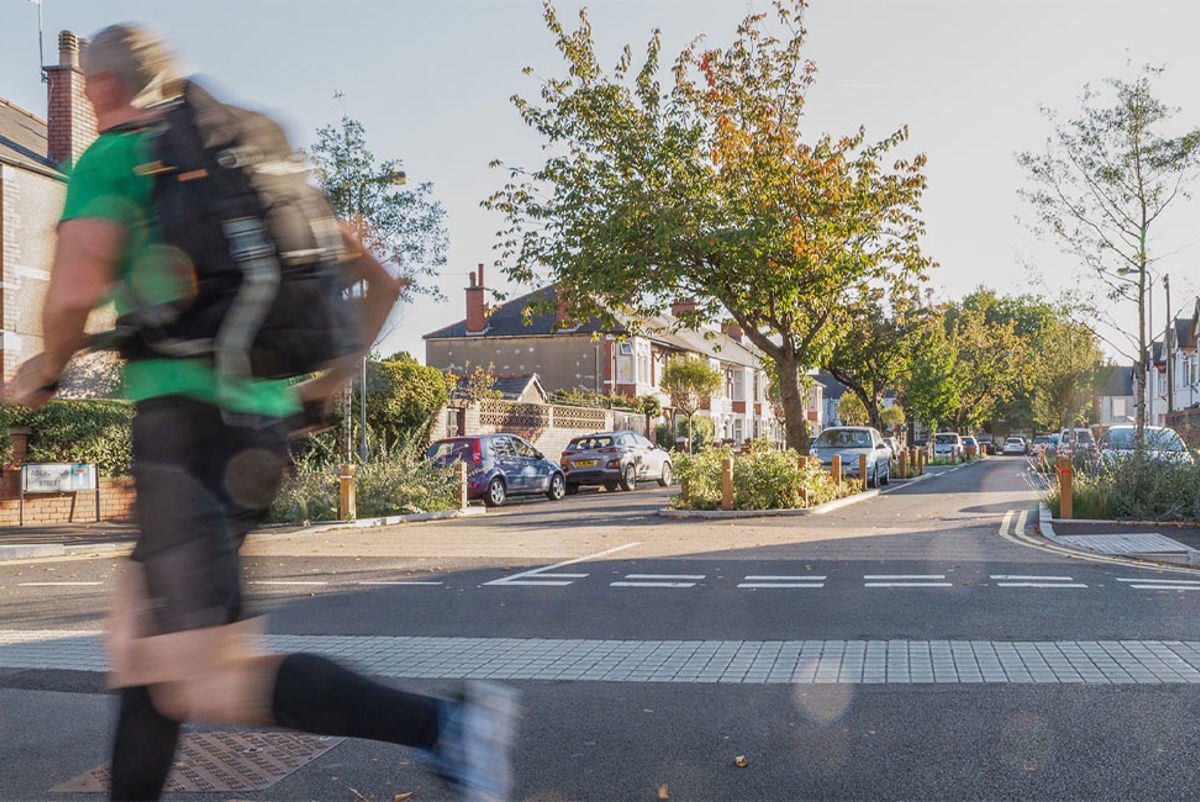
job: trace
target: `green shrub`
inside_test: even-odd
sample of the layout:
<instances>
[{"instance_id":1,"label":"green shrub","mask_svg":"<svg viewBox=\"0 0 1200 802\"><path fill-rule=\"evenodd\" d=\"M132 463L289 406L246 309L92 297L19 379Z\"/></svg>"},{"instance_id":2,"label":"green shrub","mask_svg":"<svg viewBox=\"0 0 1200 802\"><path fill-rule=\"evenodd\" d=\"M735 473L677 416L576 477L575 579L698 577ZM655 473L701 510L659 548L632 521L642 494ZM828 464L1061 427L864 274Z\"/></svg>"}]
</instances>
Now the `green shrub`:
<instances>
[{"instance_id":1,"label":"green shrub","mask_svg":"<svg viewBox=\"0 0 1200 802\"><path fill-rule=\"evenodd\" d=\"M101 476L118 477L131 475L132 452L131 431L134 405L125 401L93 399L53 400L39 409L4 407L5 441L11 455L11 441L7 436L7 426L25 426L31 431L26 461L36 463L95 463Z\"/></svg>"},{"instance_id":2,"label":"green shrub","mask_svg":"<svg viewBox=\"0 0 1200 802\"><path fill-rule=\"evenodd\" d=\"M1075 467L1072 485L1072 517L1077 518L1159 521L1200 521L1200 465L1193 463L1156 462L1145 455L1135 455L1114 461L1093 461ZM1061 501L1056 473L1044 474L1047 504L1055 518L1061 514Z\"/></svg>"},{"instance_id":3,"label":"green shrub","mask_svg":"<svg viewBox=\"0 0 1200 802\"><path fill-rule=\"evenodd\" d=\"M432 467L425 459L420 441L413 440L410 444L387 451L380 448L375 458L357 467L356 490L357 518L371 518L402 514L450 510L458 506L457 472ZM310 457L299 462L285 480L271 511L271 520L276 523L339 520L340 486L337 463Z\"/></svg>"},{"instance_id":4,"label":"green shrub","mask_svg":"<svg viewBox=\"0 0 1200 802\"><path fill-rule=\"evenodd\" d=\"M693 453L699 452L708 444L713 443L715 432L715 423L711 418L703 417L693 417L692 422L692 430L689 434L689 424L687 418L681 418L677 424L677 437L690 437Z\"/></svg>"},{"instance_id":5,"label":"green shrub","mask_svg":"<svg viewBox=\"0 0 1200 802\"><path fill-rule=\"evenodd\" d=\"M790 450L776 450L766 440L760 439L752 442L749 452L736 455L730 447L706 448L695 454L680 454L675 457L674 471L681 487L681 493L672 497L671 506L678 509L714 510L720 508L722 496L721 475L724 459L734 457L733 472L734 510L790 509L816 505L859 492L859 484L847 481L838 486L819 464L805 459L802 465L797 452Z\"/></svg>"}]
</instances>

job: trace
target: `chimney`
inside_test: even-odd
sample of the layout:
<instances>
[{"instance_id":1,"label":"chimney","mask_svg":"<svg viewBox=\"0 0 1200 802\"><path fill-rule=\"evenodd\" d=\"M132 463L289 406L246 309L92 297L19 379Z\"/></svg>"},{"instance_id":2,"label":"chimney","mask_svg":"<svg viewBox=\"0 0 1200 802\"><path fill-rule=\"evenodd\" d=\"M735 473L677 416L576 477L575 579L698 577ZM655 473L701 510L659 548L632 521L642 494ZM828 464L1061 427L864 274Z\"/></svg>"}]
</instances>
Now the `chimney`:
<instances>
[{"instance_id":1,"label":"chimney","mask_svg":"<svg viewBox=\"0 0 1200 802\"><path fill-rule=\"evenodd\" d=\"M671 308L672 316L679 317L684 313L694 312L696 308L696 298L687 298L674 302Z\"/></svg>"},{"instance_id":2,"label":"chimney","mask_svg":"<svg viewBox=\"0 0 1200 802\"><path fill-rule=\"evenodd\" d=\"M466 327L466 334L475 334L482 333L486 327L487 313L484 294L485 290L483 282L484 265L480 262L477 269L477 276L473 273L470 277L470 285L466 290L466 304L467 308Z\"/></svg>"},{"instance_id":3,"label":"chimney","mask_svg":"<svg viewBox=\"0 0 1200 802\"><path fill-rule=\"evenodd\" d=\"M555 324L557 328L565 328L569 326L568 321L572 305L566 293L560 286L555 286L555 292L557 305L556 312Z\"/></svg>"},{"instance_id":4,"label":"chimney","mask_svg":"<svg viewBox=\"0 0 1200 802\"><path fill-rule=\"evenodd\" d=\"M59 35L59 65L44 67L48 83L48 157L63 168L67 168L75 162L97 136L97 125L93 110L84 93L84 77L79 67L79 55L81 42L72 31L62 31Z\"/></svg>"},{"instance_id":5,"label":"chimney","mask_svg":"<svg viewBox=\"0 0 1200 802\"><path fill-rule=\"evenodd\" d=\"M742 340L744 334L743 330L734 319L725 321L723 330L726 336L740 343Z\"/></svg>"}]
</instances>

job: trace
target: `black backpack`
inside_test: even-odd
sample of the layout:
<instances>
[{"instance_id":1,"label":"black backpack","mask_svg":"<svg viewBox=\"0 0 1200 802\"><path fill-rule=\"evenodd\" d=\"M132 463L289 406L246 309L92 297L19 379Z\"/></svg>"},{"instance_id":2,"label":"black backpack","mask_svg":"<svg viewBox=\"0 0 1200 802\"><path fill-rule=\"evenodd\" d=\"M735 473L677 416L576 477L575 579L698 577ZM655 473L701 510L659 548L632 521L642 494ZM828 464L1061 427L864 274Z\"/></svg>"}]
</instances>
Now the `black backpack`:
<instances>
[{"instance_id":1,"label":"black backpack","mask_svg":"<svg viewBox=\"0 0 1200 802\"><path fill-rule=\"evenodd\" d=\"M363 345L358 305L350 299L341 237L331 205L324 194L308 182L308 168L288 142L281 127L266 116L223 103L189 80L180 96L151 127L155 160L137 170L155 177L154 200L166 254L183 252L194 276L193 291L168 303L148 303L138 298L136 286L122 285L117 291L128 293L133 310L119 317L112 341L127 360L209 357L221 378L283 379L314 372L335 359L355 352Z\"/></svg>"}]
</instances>

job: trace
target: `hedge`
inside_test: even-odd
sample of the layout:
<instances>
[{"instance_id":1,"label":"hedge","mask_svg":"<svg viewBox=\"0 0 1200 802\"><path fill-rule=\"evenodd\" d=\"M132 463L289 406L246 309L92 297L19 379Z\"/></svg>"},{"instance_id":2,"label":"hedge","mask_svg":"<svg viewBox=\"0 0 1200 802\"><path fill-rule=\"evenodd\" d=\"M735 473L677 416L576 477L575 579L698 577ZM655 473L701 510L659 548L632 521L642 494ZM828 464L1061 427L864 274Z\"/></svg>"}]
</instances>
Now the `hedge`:
<instances>
[{"instance_id":1,"label":"hedge","mask_svg":"<svg viewBox=\"0 0 1200 802\"><path fill-rule=\"evenodd\" d=\"M23 407L3 407L0 415L6 424L3 436L4 457L6 462L11 461L11 439L8 435L8 429L15 426L26 427L30 430L26 462L89 463L96 464L101 475L108 477L131 476L132 451L131 434L133 404L125 401L93 399L72 400L55 400L38 409Z\"/></svg>"}]
</instances>

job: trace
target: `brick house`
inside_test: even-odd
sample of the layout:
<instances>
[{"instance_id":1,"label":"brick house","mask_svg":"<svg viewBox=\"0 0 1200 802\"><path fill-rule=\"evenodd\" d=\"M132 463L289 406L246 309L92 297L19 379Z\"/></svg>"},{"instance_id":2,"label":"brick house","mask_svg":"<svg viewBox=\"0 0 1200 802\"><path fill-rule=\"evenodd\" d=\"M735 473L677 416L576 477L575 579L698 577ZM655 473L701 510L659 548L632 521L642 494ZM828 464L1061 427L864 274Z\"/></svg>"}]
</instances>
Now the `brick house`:
<instances>
[{"instance_id":1,"label":"brick house","mask_svg":"<svg viewBox=\"0 0 1200 802\"><path fill-rule=\"evenodd\" d=\"M706 402L698 414L713 419L717 438L739 441L763 435L782 441L781 423L767 397L767 378L759 355L734 325L722 331L693 332L674 329L677 322L671 317L644 321L646 330L633 335L624 325L606 329L595 319L565 329L556 327L564 321L555 286L544 287L489 309L486 305L483 264L479 266L466 290L466 318L425 335L425 364L460 375L476 367L489 367L499 376L536 373L547 393L584 391L630 397L656 395L670 415L670 399L658 388L663 367L670 358L688 355L706 358L725 375L721 390ZM527 316L524 309L539 296L558 308L556 312ZM672 315L683 310L677 304Z\"/></svg>"},{"instance_id":2,"label":"brick house","mask_svg":"<svg viewBox=\"0 0 1200 802\"><path fill-rule=\"evenodd\" d=\"M95 117L83 91L84 81L78 62L81 41L70 31L59 33L59 64L44 67L48 90L48 114L45 120L0 98L0 376L7 380L21 363L41 350L40 312L52 262L55 228L64 203L66 178L71 166L97 135ZM78 359L65 379L63 396L83 397L111 394L114 387L113 360L103 355ZM89 324L91 331L110 327L112 311L100 310Z\"/></svg>"}]
</instances>

